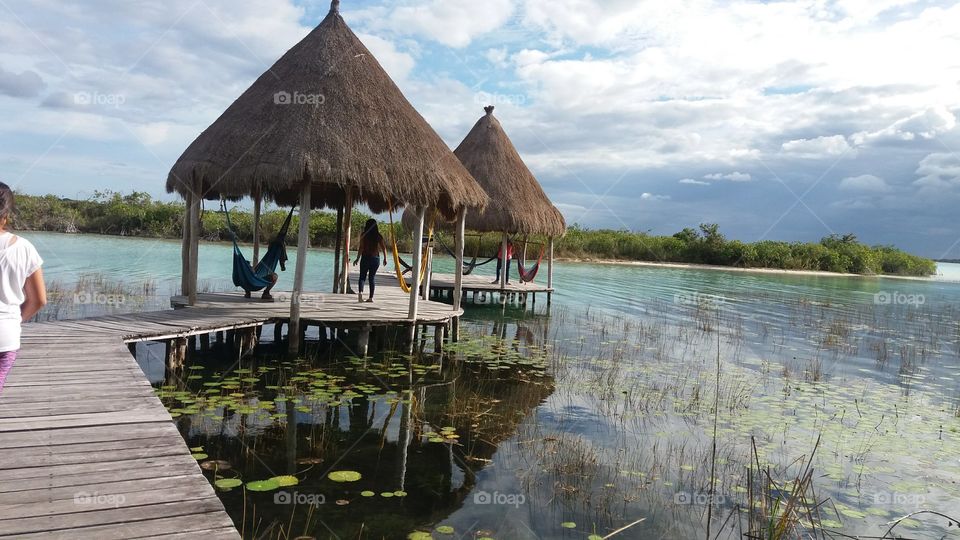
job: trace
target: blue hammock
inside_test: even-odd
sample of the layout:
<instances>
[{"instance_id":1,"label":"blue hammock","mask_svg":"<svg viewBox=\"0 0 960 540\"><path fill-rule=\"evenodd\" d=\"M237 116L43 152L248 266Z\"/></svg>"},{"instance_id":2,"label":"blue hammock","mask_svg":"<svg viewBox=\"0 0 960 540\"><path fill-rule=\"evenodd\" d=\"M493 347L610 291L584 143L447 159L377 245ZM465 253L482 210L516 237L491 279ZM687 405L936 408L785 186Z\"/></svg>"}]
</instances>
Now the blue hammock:
<instances>
[{"instance_id":1,"label":"blue hammock","mask_svg":"<svg viewBox=\"0 0 960 540\"><path fill-rule=\"evenodd\" d=\"M288 259L286 249L286 239L294 211L292 208L279 232L269 245L266 253L254 268L244 256L237 242L237 236L233 229L229 213L224 202L221 207L226 217L228 230L232 240L234 249L233 262L233 284L248 292L256 292L264 289L273 283L271 276L275 273L278 266L285 272L285 264Z\"/></svg>"}]
</instances>

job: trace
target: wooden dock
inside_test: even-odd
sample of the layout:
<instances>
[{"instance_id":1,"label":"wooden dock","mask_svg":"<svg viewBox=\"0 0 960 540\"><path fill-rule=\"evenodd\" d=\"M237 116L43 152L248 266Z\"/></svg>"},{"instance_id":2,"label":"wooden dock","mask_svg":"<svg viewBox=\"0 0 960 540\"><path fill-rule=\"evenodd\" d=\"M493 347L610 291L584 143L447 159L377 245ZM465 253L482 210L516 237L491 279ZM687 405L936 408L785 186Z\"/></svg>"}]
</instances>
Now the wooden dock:
<instances>
[{"instance_id":1,"label":"wooden dock","mask_svg":"<svg viewBox=\"0 0 960 540\"><path fill-rule=\"evenodd\" d=\"M503 288L499 282L492 284L492 277L488 275L471 275L463 276L462 287L463 297L475 303L491 303L495 302L515 304L520 306L535 305L538 294L546 295L547 306L551 304L554 289L538 283L523 283L518 280L512 281ZM455 275L434 273L430 280L431 297L439 299L452 297L454 289Z\"/></svg>"},{"instance_id":2,"label":"wooden dock","mask_svg":"<svg viewBox=\"0 0 960 540\"><path fill-rule=\"evenodd\" d=\"M130 344L142 341L185 342L188 338L282 322L289 316L289 303L279 291L274 302L249 301L234 293L201 295L198 306L175 310L24 325L23 347L0 398L0 538L85 538L98 539L155 538L240 538L231 520L129 349ZM376 304L360 304L354 296L310 294L303 297L303 319L314 324L368 328L372 325L408 325L406 297L397 291L378 291ZM443 326L461 314L444 303L422 302L417 324Z\"/></svg>"}]
</instances>

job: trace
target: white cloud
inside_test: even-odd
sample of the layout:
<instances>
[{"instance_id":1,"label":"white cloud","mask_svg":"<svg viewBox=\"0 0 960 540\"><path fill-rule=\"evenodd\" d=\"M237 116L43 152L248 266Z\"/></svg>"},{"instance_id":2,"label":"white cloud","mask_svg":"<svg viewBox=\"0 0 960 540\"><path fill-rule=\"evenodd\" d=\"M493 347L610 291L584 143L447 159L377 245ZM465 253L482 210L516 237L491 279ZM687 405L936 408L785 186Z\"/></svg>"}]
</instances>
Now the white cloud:
<instances>
[{"instance_id":1,"label":"white cloud","mask_svg":"<svg viewBox=\"0 0 960 540\"><path fill-rule=\"evenodd\" d=\"M393 42L371 34L358 33L358 36L384 68L394 81L399 83L406 80L416 63L412 56L404 52L399 51Z\"/></svg>"},{"instance_id":2,"label":"white cloud","mask_svg":"<svg viewBox=\"0 0 960 540\"><path fill-rule=\"evenodd\" d=\"M471 0L431 0L418 4L404 4L387 8L375 8L362 11L353 15L371 29L389 30L400 34L421 36L433 40L449 47L460 48L468 46L475 38L499 28L513 16L514 4L511 0L486 0L482 2Z\"/></svg>"},{"instance_id":3,"label":"white cloud","mask_svg":"<svg viewBox=\"0 0 960 540\"><path fill-rule=\"evenodd\" d=\"M811 159L817 159L842 156L842 155L856 152L853 148L842 135L835 135L831 136L821 136L814 139L798 139L789 141L782 144L781 151L785 154L795 157Z\"/></svg>"},{"instance_id":4,"label":"white cloud","mask_svg":"<svg viewBox=\"0 0 960 540\"><path fill-rule=\"evenodd\" d=\"M725 180L733 182L748 182L752 180L752 176L749 173L733 172L731 173L714 173L703 176L706 180Z\"/></svg>"},{"instance_id":5,"label":"white cloud","mask_svg":"<svg viewBox=\"0 0 960 540\"><path fill-rule=\"evenodd\" d=\"M690 178L686 178L679 180L679 184L694 185L703 185L705 186L712 185L708 182L702 181Z\"/></svg>"},{"instance_id":6,"label":"white cloud","mask_svg":"<svg viewBox=\"0 0 960 540\"><path fill-rule=\"evenodd\" d=\"M916 174L921 177L913 183L921 188L936 191L960 187L960 155L952 153L932 153L920 161Z\"/></svg>"},{"instance_id":7,"label":"white cloud","mask_svg":"<svg viewBox=\"0 0 960 540\"><path fill-rule=\"evenodd\" d=\"M663 201L671 199L671 197L666 195L657 195L647 192L641 194L641 200L659 201Z\"/></svg>"},{"instance_id":8,"label":"white cloud","mask_svg":"<svg viewBox=\"0 0 960 540\"><path fill-rule=\"evenodd\" d=\"M953 130L957 125L956 115L942 105L927 109L900 120L881 130L873 132L859 132L852 137L853 141L859 145L870 143L888 141L910 141L918 138L931 139L943 133Z\"/></svg>"},{"instance_id":9,"label":"white cloud","mask_svg":"<svg viewBox=\"0 0 960 540\"><path fill-rule=\"evenodd\" d=\"M846 191L873 192L886 192L890 190L890 187L884 179L870 174L865 174L857 176L844 178L839 182L839 189Z\"/></svg>"}]
</instances>

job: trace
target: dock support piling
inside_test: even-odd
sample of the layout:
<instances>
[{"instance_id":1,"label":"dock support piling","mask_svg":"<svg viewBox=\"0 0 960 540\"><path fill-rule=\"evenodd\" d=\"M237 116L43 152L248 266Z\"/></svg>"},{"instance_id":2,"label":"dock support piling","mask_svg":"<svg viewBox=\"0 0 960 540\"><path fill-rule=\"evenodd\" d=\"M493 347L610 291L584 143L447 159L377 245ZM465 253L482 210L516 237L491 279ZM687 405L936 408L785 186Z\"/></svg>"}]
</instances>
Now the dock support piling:
<instances>
[{"instance_id":1,"label":"dock support piling","mask_svg":"<svg viewBox=\"0 0 960 540\"><path fill-rule=\"evenodd\" d=\"M165 362L167 369L174 370L180 370L184 365L187 352L187 338L175 338L166 342L166 355Z\"/></svg>"},{"instance_id":2,"label":"dock support piling","mask_svg":"<svg viewBox=\"0 0 960 540\"><path fill-rule=\"evenodd\" d=\"M298 243L298 249L293 292L291 302L290 320L288 333L289 339L288 351L291 356L295 356L299 354L302 346L300 318L300 303L303 290L306 267L307 250L309 242L309 225L311 210L311 199L312 185L310 180L306 178L301 189Z\"/></svg>"}]
</instances>

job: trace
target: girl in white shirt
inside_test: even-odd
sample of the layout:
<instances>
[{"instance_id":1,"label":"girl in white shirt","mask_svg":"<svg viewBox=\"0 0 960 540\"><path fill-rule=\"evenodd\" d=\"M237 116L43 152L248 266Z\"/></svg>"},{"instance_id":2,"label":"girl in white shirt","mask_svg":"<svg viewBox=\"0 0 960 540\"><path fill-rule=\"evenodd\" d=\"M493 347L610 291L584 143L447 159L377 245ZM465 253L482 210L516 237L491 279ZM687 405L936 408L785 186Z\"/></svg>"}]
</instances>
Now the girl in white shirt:
<instances>
[{"instance_id":1,"label":"girl in white shirt","mask_svg":"<svg viewBox=\"0 0 960 540\"><path fill-rule=\"evenodd\" d=\"M0 393L2 391L6 377L13 366L17 353L20 348L21 324L35 316L46 303L46 294L42 271L43 262L36 249L30 242L7 231L8 225L14 210L14 196L12 190L4 183L0 182Z\"/></svg>"}]
</instances>

